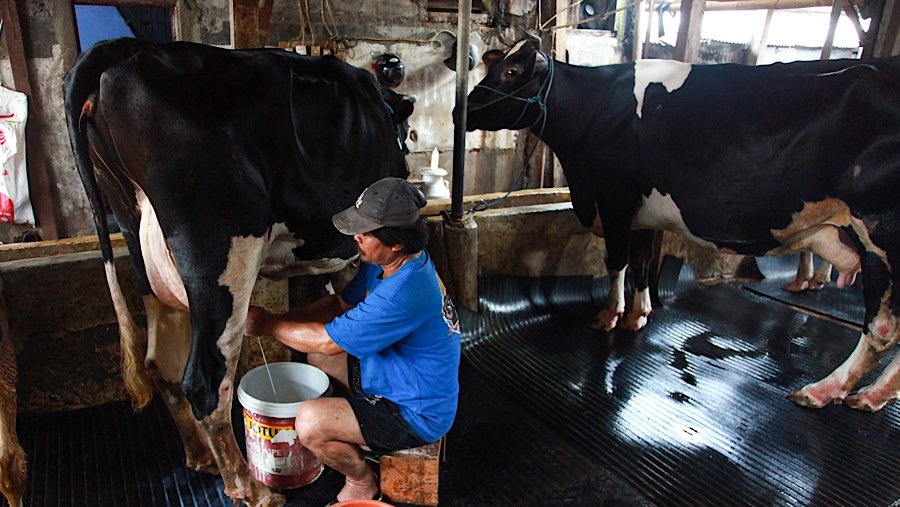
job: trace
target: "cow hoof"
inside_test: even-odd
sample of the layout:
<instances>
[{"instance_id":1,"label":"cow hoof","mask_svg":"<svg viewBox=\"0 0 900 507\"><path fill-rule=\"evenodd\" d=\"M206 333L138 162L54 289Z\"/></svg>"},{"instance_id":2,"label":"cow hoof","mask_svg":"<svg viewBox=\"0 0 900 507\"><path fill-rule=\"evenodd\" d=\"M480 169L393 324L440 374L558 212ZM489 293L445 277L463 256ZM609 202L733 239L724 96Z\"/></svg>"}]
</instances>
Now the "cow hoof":
<instances>
[{"instance_id":1,"label":"cow hoof","mask_svg":"<svg viewBox=\"0 0 900 507\"><path fill-rule=\"evenodd\" d=\"M189 458L186 462L186 466L192 469L197 472L202 473L213 475L221 475L218 467L215 461L211 461L206 460L200 461L194 461Z\"/></svg>"},{"instance_id":2,"label":"cow hoof","mask_svg":"<svg viewBox=\"0 0 900 507\"><path fill-rule=\"evenodd\" d=\"M638 315L634 316L630 315L623 321L621 327L631 331L637 331L645 327L648 321L648 317L645 315Z\"/></svg>"},{"instance_id":3,"label":"cow hoof","mask_svg":"<svg viewBox=\"0 0 900 507\"><path fill-rule=\"evenodd\" d=\"M810 396L804 390L800 390L787 395L787 398L796 405L811 408L821 408L831 402L831 400L824 401L815 399Z\"/></svg>"},{"instance_id":4,"label":"cow hoof","mask_svg":"<svg viewBox=\"0 0 900 507\"><path fill-rule=\"evenodd\" d=\"M622 313L615 313L608 309L604 309L596 316L591 326L593 329L601 329L605 331L610 331L615 328L619 318L621 317Z\"/></svg>"},{"instance_id":5,"label":"cow hoof","mask_svg":"<svg viewBox=\"0 0 900 507\"><path fill-rule=\"evenodd\" d=\"M890 400L874 396L870 392L865 389L862 389L856 393L845 398L844 403L845 404L854 409L863 411L874 412L880 411Z\"/></svg>"}]
</instances>

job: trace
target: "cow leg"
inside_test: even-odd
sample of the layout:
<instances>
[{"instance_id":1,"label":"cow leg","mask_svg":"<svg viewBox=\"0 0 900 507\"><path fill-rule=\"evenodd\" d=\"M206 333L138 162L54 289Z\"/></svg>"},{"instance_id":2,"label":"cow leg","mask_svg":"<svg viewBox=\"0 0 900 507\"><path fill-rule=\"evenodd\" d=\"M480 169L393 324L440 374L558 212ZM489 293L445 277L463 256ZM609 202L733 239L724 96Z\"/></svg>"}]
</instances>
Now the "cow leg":
<instances>
[{"instance_id":1,"label":"cow leg","mask_svg":"<svg viewBox=\"0 0 900 507\"><path fill-rule=\"evenodd\" d=\"M184 284L191 303L192 340L182 385L191 406L193 414L211 449L224 482L226 494L237 501L243 501L254 507L283 505L284 498L253 477L235 439L231 421L231 410L234 393L234 380L243 339L243 330L252 290L265 254L265 239L250 236L233 238L227 256L227 264L223 272L211 277L208 273L183 273ZM183 255L184 265L205 269L212 264L206 255L186 247L177 248L172 241L173 255Z\"/></svg>"},{"instance_id":2,"label":"cow leg","mask_svg":"<svg viewBox=\"0 0 900 507\"><path fill-rule=\"evenodd\" d=\"M9 333L4 293L0 289L0 491L12 507L21 507L27 478L27 457L17 438L16 429L17 401L16 389L17 377L17 367L15 353Z\"/></svg>"},{"instance_id":3,"label":"cow leg","mask_svg":"<svg viewBox=\"0 0 900 507\"><path fill-rule=\"evenodd\" d=\"M162 304L154 295L144 297L148 326L148 349L145 364L153 376L157 387L169 409L181 437L185 450L187 466L199 472L214 474L219 473L213 454L191 411L191 407L181 387L181 382L190 349L191 337L190 315L186 312L175 310Z\"/></svg>"},{"instance_id":4,"label":"cow leg","mask_svg":"<svg viewBox=\"0 0 900 507\"><path fill-rule=\"evenodd\" d=\"M609 271L610 287L606 307L597 315L592 323L592 328L609 331L615 328L619 318L624 314L625 304L624 288L625 278L625 268L618 270Z\"/></svg>"},{"instance_id":5,"label":"cow leg","mask_svg":"<svg viewBox=\"0 0 900 507\"><path fill-rule=\"evenodd\" d=\"M592 324L593 328L609 331L615 328L619 318L624 314L625 305L624 292L625 277L628 264L630 225L631 219L630 215L624 215L621 209L610 208L610 203L603 203L607 207L601 210L598 205L599 218L601 223L607 255L606 266L610 282L610 290L608 295L606 307L596 316Z\"/></svg>"},{"instance_id":6,"label":"cow leg","mask_svg":"<svg viewBox=\"0 0 900 507\"><path fill-rule=\"evenodd\" d=\"M843 403L855 409L869 411L877 411L884 407L888 402L900 398L900 355L896 355L891 362L874 383L845 398Z\"/></svg>"},{"instance_id":7,"label":"cow leg","mask_svg":"<svg viewBox=\"0 0 900 507\"><path fill-rule=\"evenodd\" d=\"M867 252L862 256L863 268L863 289L866 311L864 330L856 347L849 357L828 376L817 382L808 385L787 396L790 400L799 405L816 408L822 407L833 401L842 401L863 376L870 371L888 349L894 346L900 337L898 326L898 317L891 308L891 287L897 285L890 281L890 274L886 261L874 253ZM876 398L879 392L889 385L894 375L888 371L873 386L870 393L864 392L862 398L854 399L849 405L855 408L866 409L872 408L864 398Z\"/></svg>"},{"instance_id":8,"label":"cow leg","mask_svg":"<svg viewBox=\"0 0 900 507\"><path fill-rule=\"evenodd\" d=\"M652 304L650 294L650 283L651 275L655 273L654 253L657 237L663 233L653 230L638 230L632 232L629 258L635 277L635 293L633 299L633 304L630 312L622 323L622 327L629 330L636 331L644 327L652 310Z\"/></svg>"}]
</instances>

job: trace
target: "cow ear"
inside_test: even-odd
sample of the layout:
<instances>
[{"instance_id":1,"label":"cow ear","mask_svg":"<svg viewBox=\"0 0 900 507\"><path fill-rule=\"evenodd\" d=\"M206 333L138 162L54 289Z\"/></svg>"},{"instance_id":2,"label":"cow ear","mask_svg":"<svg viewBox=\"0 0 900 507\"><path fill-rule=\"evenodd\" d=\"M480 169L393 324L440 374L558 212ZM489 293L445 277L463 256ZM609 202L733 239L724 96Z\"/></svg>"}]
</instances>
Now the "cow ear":
<instances>
[{"instance_id":1,"label":"cow ear","mask_svg":"<svg viewBox=\"0 0 900 507\"><path fill-rule=\"evenodd\" d=\"M482 58L483 63L490 69L492 65L503 59L504 53L499 50L496 49L485 52Z\"/></svg>"}]
</instances>

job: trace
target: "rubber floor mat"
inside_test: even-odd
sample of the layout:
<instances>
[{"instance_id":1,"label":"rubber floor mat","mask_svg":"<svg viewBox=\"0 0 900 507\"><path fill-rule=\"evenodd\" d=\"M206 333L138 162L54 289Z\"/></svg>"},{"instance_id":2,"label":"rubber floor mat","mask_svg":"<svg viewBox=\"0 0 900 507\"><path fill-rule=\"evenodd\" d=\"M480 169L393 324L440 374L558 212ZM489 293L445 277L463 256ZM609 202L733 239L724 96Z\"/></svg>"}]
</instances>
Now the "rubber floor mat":
<instances>
[{"instance_id":1,"label":"rubber floor mat","mask_svg":"<svg viewBox=\"0 0 900 507\"><path fill-rule=\"evenodd\" d=\"M461 312L464 333L459 414L446 442L446 459L439 470L441 506L632 506L889 506L900 500L900 479L894 471L900 457L900 414L894 404L877 413L862 413L837 404L818 410L796 407L784 395L829 373L856 346L858 328L806 313L737 285L697 286L689 267L669 257L663 264L657 304L647 327L636 333L595 331L588 326L605 298L609 282L585 277L531 278L487 278L480 281L481 313ZM126 402L61 414L19 417L18 433L29 457L29 480L25 506L227 506L221 479L187 470L179 437L163 403L157 401L135 416ZM288 506L322 506L340 489L344 477L328 468L314 484L288 493Z\"/></svg>"},{"instance_id":2,"label":"rubber floor mat","mask_svg":"<svg viewBox=\"0 0 900 507\"><path fill-rule=\"evenodd\" d=\"M617 330L609 334L588 328L595 311L590 278L532 279L493 278L481 281L482 313L466 328L480 331L465 337L464 356L491 384L529 410L599 466L618 472L621 479L659 505L829 505L889 506L900 497L900 481L892 467L900 457L898 407L891 405L877 413L862 413L837 404L818 410L799 408L784 398L790 392L827 374L851 352L860 334L856 329L825 319L820 319L728 284L705 288L692 284L686 289L665 287L669 305L655 309L647 327L636 334Z\"/></svg>"},{"instance_id":3,"label":"rubber floor mat","mask_svg":"<svg viewBox=\"0 0 900 507\"><path fill-rule=\"evenodd\" d=\"M854 284L843 288L838 288L836 284L837 272L833 270L831 281L820 290L808 290L797 293L783 289L784 285L792 281L796 275L800 254L760 257L756 259L760 272L766 277L758 282L745 283L746 289L781 302L834 318L855 325L862 326L865 314L863 301L861 276L858 276ZM816 264L818 268L818 257Z\"/></svg>"}]
</instances>

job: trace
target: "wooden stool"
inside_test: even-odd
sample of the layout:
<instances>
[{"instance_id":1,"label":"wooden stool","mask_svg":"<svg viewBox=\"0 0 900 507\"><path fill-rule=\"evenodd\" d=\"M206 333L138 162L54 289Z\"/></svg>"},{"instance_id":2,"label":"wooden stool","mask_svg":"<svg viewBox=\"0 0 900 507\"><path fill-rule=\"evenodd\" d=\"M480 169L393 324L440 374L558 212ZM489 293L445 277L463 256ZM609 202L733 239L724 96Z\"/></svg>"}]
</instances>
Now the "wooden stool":
<instances>
[{"instance_id":1,"label":"wooden stool","mask_svg":"<svg viewBox=\"0 0 900 507\"><path fill-rule=\"evenodd\" d=\"M444 437L438 441L421 447L401 450L380 457L380 486L382 493L392 501L433 506L438 505L439 466Z\"/></svg>"}]
</instances>

